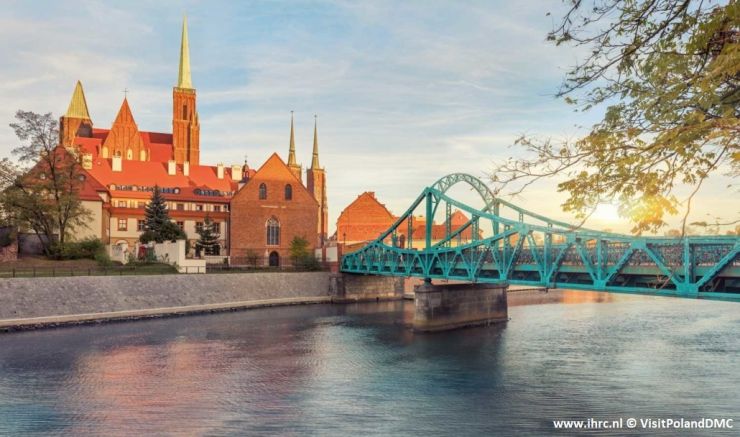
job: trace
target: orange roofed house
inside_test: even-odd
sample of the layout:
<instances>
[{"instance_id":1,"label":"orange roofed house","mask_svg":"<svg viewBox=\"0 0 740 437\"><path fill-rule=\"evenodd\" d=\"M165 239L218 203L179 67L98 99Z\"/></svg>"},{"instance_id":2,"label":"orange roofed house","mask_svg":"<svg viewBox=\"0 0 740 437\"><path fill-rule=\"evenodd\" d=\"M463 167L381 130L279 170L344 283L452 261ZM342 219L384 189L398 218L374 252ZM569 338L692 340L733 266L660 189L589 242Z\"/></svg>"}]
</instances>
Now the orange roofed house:
<instances>
[{"instance_id":1,"label":"orange roofed house","mask_svg":"<svg viewBox=\"0 0 740 437\"><path fill-rule=\"evenodd\" d=\"M345 246L345 250L351 251L362 246L367 242L373 240L393 225L398 219L376 197L374 192L365 192L360 195L340 213L337 222L336 238L339 243ZM426 221L423 216L414 218L411 224L412 241L413 247L421 248L424 244L426 233ZM450 216L451 229L455 230L466 224L470 218L457 209ZM432 223L432 242L438 241L446 236L446 223L438 224ZM408 245L408 223L406 219L398 228L397 235L398 239L397 244ZM460 235L460 241L470 241L472 236L472 227L467 227Z\"/></svg>"},{"instance_id":2,"label":"orange roofed house","mask_svg":"<svg viewBox=\"0 0 740 437\"><path fill-rule=\"evenodd\" d=\"M259 170L250 169L247 165L201 165L200 160L200 126L196 103L196 93L191 81L187 26L183 21L178 81L173 91L172 134L140 131L125 97L110 129L94 128L81 83L77 83L66 114L60 118L60 144L80 156L86 180L82 193L85 204L95 219L77 237L96 236L108 244L133 245L144 230L145 207L156 184L160 187L167 202L170 217L186 232L188 239L194 242L198 237L196 230L203 226L207 215L216 223L220 235L220 251L222 255L255 252L267 262L285 263L291 239L296 235L306 238L313 249L325 243L327 231L327 207L325 170L318 165L318 140L315 126L312 167L307 170L306 185L302 181L302 167L296 163L292 116L289 156L287 165L274 153ZM266 187L267 198L261 197L262 187Z\"/></svg>"}]
</instances>

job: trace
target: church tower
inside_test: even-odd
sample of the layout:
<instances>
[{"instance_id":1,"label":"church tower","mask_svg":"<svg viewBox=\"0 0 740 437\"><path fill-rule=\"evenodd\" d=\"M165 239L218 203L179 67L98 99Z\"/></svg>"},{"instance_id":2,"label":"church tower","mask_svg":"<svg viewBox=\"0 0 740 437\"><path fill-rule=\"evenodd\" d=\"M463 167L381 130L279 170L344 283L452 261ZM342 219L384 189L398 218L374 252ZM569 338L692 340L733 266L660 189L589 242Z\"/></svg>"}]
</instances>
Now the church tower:
<instances>
[{"instance_id":1,"label":"church tower","mask_svg":"<svg viewBox=\"0 0 740 437\"><path fill-rule=\"evenodd\" d=\"M302 182L302 166L297 163L295 153L294 123L293 120L293 111L291 111L290 139L289 146L289 152L287 165L292 173L295 175L298 180Z\"/></svg>"},{"instance_id":2,"label":"church tower","mask_svg":"<svg viewBox=\"0 0 740 437\"><path fill-rule=\"evenodd\" d=\"M196 102L196 92L192 85L190 65L187 26L187 19L183 18L179 70L177 85L173 89L173 133L172 137L174 159L178 165L188 161L192 165L199 165L199 136L200 130Z\"/></svg>"},{"instance_id":3,"label":"church tower","mask_svg":"<svg viewBox=\"0 0 740 437\"><path fill-rule=\"evenodd\" d=\"M75 88L69 105L67 111L64 116L60 117L59 139L62 146L67 147L73 146L73 142L76 136L87 137L92 137L92 124L81 82L78 81Z\"/></svg>"},{"instance_id":4,"label":"church tower","mask_svg":"<svg viewBox=\"0 0 740 437\"><path fill-rule=\"evenodd\" d=\"M319 204L318 217L318 242L319 246L324 246L326 242L328 234L328 206L326 188L326 179L325 170L319 166L319 160L318 142L317 131L317 121L315 115L315 121L313 145L313 154L311 167L307 171L307 187L309 191L314 197Z\"/></svg>"}]
</instances>

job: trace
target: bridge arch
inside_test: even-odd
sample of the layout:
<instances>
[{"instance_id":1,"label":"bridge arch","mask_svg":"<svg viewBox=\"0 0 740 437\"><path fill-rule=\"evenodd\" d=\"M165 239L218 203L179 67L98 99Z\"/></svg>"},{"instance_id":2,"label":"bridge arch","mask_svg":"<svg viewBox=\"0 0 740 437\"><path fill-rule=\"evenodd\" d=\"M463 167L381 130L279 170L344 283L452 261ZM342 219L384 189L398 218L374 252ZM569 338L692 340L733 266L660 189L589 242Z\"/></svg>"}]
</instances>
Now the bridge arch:
<instances>
[{"instance_id":1,"label":"bridge arch","mask_svg":"<svg viewBox=\"0 0 740 437\"><path fill-rule=\"evenodd\" d=\"M466 183L476 190L484 202L484 206L481 211L490 212L497 200L495 196L488 186L479 179L467 173L453 173L445 176L436 181L431 187L443 193L445 193L453 186L459 183Z\"/></svg>"}]
</instances>

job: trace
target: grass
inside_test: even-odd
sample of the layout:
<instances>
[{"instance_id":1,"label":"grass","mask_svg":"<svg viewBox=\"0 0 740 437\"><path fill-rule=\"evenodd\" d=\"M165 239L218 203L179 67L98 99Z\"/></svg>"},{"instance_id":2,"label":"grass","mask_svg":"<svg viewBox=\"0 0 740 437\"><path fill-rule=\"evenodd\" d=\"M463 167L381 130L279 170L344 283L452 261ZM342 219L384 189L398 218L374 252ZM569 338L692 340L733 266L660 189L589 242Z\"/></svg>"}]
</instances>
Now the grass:
<instances>
[{"instance_id":1,"label":"grass","mask_svg":"<svg viewBox=\"0 0 740 437\"><path fill-rule=\"evenodd\" d=\"M115 265L104 267L92 260L65 260L59 261L36 258L25 258L15 262L3 263L0 267L0 278L25 277L50 277L73 276L115 276L138 275L171 274L177 273L176 269L171 265L159 263L127 265Z\"/></svg>"}]
</instances>

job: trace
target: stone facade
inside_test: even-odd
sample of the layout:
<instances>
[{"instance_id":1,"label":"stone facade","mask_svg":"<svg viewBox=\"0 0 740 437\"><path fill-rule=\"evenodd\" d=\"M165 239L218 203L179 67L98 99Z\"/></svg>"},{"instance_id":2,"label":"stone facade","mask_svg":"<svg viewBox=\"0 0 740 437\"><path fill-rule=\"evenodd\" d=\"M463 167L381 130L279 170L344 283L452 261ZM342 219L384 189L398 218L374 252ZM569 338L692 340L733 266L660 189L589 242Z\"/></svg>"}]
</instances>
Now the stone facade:
<instances>
[{"instance_id":1,"label":"stone facade","mask_svg":"<svg viewBox=\"0 0 740 437\"><path fill-rule=\"evenodd\" d=\"M279 265L290 265L290 244L294 237L301 237L307 240L311 251L318 246L316 236L318 225L317 221L319 206L314 197L295 176L277 154L273 154L233 197L231 201L231 255L233 262L238 263L240 258L245 258L251 255L257 256L264 264ZM268 226L272 223L278 226L277 237L268 235Z\"/></svg>"},{"instance_id":2,"label":"stone facade","mask_svg":"<svg viewBox=\"0 0 740 437\"><path fill-rule=\"evenodd\" d=\"M351 302L366 301L389 300L397 300L403 298L405 278L401 277L347 274L338 273L331 275L330 293L334 302Z\"/></svg>"},{"instance_id":3,"label":"stone facade","mask_svg":"<svg viewBox=\"0 0 740 437\"><path fill-rule=\"evenodd\" d=\"M414 330L424 332L448 330L470 326L485 325L508 320L507 284L446 284L436 285L425 283L415 287L415 303Z\"/></svg>"}]
</instances>

